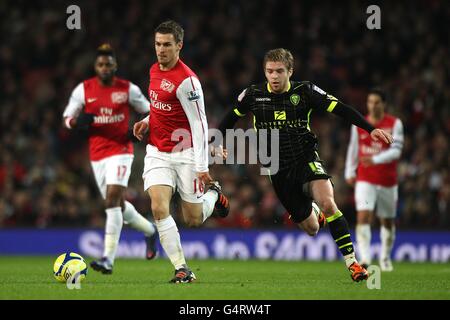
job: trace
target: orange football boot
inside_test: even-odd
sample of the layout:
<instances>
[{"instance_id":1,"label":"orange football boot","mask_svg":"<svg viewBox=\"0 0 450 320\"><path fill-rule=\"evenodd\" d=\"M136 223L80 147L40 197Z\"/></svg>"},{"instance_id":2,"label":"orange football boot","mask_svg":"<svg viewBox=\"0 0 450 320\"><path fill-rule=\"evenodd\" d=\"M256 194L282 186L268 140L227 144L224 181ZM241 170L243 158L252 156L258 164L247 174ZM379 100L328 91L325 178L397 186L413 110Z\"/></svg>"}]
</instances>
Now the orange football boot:
<instances>
[{"instance_id":1,"label":"orange football boot","mask_svg":"<svg viewBox=\"0 0 450 320\"><path fill-rule=\"evenodd\" d=\"M363 280L367 280L367 279L369 275L366 269L361 266L358 262L353 262L348 269L352 274L351 275L352 280L356 282L359 282Z\"/></svg>"}]
</instances>

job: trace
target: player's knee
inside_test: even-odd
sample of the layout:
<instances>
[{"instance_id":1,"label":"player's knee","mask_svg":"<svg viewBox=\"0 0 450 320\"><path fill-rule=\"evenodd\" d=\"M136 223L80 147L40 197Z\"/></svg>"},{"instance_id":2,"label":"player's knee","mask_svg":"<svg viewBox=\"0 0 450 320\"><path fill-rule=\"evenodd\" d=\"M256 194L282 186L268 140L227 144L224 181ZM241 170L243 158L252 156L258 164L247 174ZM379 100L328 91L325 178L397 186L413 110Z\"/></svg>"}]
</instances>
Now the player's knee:
<instances>
[{"instance_id":1,"label":"player's knee","mask_svg":"<svg viewBox=\"0 0 450 320\"><path fill-rule=\"evenodd\" d=\"M385 228L389 229L392 229L394 226L394 220L392 219L381 219L381 226L382 224Z\"/></svg>"},{"instance_id":2,"label":"player's knee","mask_svg":"<svg viewBox=\"0 0 450 320\"><path fill-rule=\"evenodd\" d=\"M155 219L158 220L162 219L169 215L169 209L168 205L160 202L154 201L152 201L151 206L152 213Z\"/></svg>"},{"instance_id":3,"label":"player's knee","mask_svg":"<svg viewBox=\"0 0 450 320\"><path fill-rule=\"evenodd\" d=\"M105 207L108 208L112 208L121 206L121 198L119 197L107 197L105 200Z\"/></svg>"},{"instance_id":4,"label":"player's knee","mask_svg":"<svg viewBox=\"0 0 450 320\"><path fill-rule=\"evenodd\" d=\"M187 226L193 228L201 226L203 222L201 218L199 217L195 217L191 216L185 219L185 221Z\"/></svg>"},{"instance_id":5,"label":"player's knee","mask_svg":"<svg viewBox=\"0 0 450 320\"><path fill-rule=\"evenodd\" d=\"M357 215L357 224L370 224L370 213L368 212L363 212L359 211Z\"/></svg>"},{"instance_id":6,"label":"player's knee","mask_svg":"<svg viewBox=\"0 0 450 320\"><path fill-rule=\"evenodd\" d=\"M332 197L328 198L322 199L318 202L318 204L322 212L324 212L326 216L330 216L334 214L337 210L337 207Z\"/></svg>"},{"instance_id":7,"label":"player's knee","mask_svg":"<svg viewBox=\"0 0 450 320\"><path fill-rule=\"evenodd\" d=\"M106 208L121 207L124 209L124 205L123 198L122 189L120 188L112 188L108 187L106 194L105 204Z\"/></svg>"}]
</instances>

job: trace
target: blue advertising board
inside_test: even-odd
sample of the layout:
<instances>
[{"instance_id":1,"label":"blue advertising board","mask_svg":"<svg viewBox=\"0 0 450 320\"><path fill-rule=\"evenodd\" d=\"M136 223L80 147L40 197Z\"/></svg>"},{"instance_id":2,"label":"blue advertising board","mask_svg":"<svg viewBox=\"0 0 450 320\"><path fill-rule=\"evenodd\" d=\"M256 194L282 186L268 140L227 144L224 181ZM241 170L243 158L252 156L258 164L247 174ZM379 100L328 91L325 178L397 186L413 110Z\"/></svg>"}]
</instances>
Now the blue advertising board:
<instances>
[{"instance_id":1,"label":"blue advertising board","mask_svg":"<svg viewBox=\"0 0 450 320\"><path fill-rule=\"evenodd\" d=\"M288 260L336 260L341 258L334 242L329 233L324 230L313 238L301 231L283 230L247 230L225 229L185 229L180 231L183 246L186 258L248 259L252 258L261 259ZM1 229L0 234L0 255L57 255L63 252L72 251L77 252L85 256L100 257L103 250L103 230L83 229ZM420 232L398 231L393 252L393 261L431 262L444 263L450 261L450 232ZM124 229L121 236L117 257L143 258L146 244L142 235L134 230ZM380 249L379 233L373 230L372 251L375 260L378 256Z\"/></svg>"}]
</instances>

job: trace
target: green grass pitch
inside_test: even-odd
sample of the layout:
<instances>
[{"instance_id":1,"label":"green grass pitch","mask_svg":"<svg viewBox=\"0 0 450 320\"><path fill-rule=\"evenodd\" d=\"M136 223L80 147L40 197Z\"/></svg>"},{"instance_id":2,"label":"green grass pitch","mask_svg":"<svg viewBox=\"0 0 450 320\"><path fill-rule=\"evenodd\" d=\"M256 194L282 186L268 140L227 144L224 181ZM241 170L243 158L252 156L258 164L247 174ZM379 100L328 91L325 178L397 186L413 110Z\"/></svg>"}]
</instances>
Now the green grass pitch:
<instances>
[{"instance_id":1,"label":"green grass pitch","mask_svg":"<svg viewBox=\"0 0 450 320\"><path fill-rule=\"evenodd\" d=\"M151 261L132 259L117 259L113 275L102 275L89 268L86 280L81 285L81 290L69 290L64 283L58 283L53 277L52 269L55 257L0 257L0 299L150 299L167 300L200 299L204 300L217 299L297 300L342 299L450 299L450 264L412 263L396 263L394 273L381 273L381 289L368 289L365 282L357 283L352 282L343 262L290 262L251 260L245 261L231 260L190 260L189 264L198 279L195 283L174 285L167 282L173 275L172 267L168 260L162 259Z\"/></svg>"}]
</instances>

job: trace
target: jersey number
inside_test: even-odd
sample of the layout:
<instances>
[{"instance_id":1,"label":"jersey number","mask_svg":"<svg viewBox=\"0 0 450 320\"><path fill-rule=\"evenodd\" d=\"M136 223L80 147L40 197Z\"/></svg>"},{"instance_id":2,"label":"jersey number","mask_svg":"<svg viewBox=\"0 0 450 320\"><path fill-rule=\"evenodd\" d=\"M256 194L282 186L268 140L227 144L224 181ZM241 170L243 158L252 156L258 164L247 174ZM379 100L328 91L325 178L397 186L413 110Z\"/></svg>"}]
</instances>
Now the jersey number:
<instances>
[{"instance_id":1,"label":"jersey number","mask_svg":"<svg viewBox=\"0 0 450 320\"><path fill-rule=\"evenodd\" d=\"M202 182L197 179L194 179L193 184L194 182L194 193L197 193L197 187L198 185L198 189L200 193L203 193L204 191L204 186Z\"/></svg>"},{"instance_id":2,"label":"jersey number","mask_svg":"<svg viewBox=\"0 0 450 320\"><path fill-rule=\"evenodd\" d=\"M127 170L127 166L123 165L119 165L117 168L117 176L119 180L122 180L125 176Z\"/></svg>"},{"instance_id":3,"label":"jersey number","mask_svg":"<svg viewBox=\"0 0 450 320\"><path fill-rule=\"evenodd\" d=\"M325 172L323 168L321 163L319 162L310 162L309 165L312 171L316 174L324 174Z\"/></svg>"}]
</instances>

